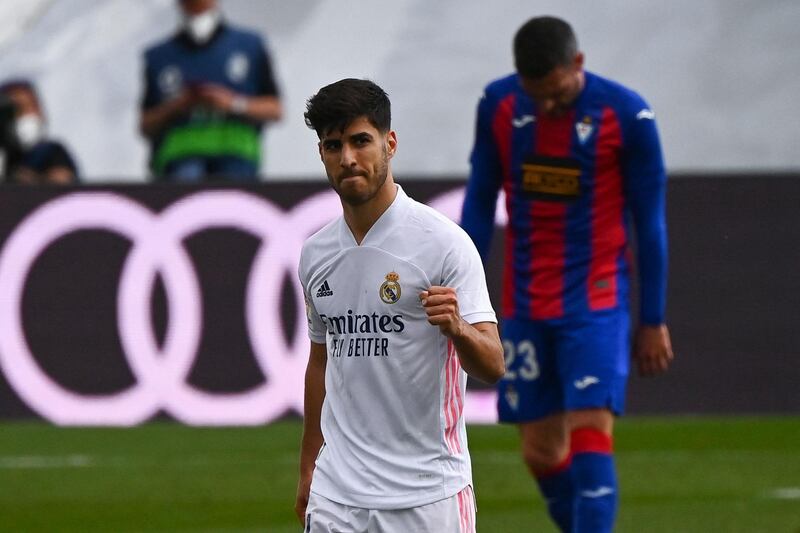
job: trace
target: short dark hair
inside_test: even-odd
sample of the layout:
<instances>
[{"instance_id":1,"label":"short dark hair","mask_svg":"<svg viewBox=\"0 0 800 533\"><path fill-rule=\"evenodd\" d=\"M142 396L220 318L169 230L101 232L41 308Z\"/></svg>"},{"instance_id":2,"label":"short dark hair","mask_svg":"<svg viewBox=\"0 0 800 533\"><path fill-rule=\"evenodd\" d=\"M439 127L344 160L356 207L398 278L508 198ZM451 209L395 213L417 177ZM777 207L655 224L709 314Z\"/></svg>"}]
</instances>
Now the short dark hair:
<instances>
[{"instance_id":1,"label":"short dark hair","mask_svg":"<svg viewBox=\"0 0 800 533\"><path fill-rule=\"evenodd\" d=\"M347 78L325 86L307 101L304 116L306 124L309 128L315 130L319 138L336 129L342 131L355 120L363 116L377 129L382 132L388 132L391 127L391 105L387 94L382 88L370 80Z\"/></svg>"},{"instance_id":2,"label":"short dark hair","mask_svg":"<svg viewBox=\"0 0 800 533\"><path fill-rule=\"evenodd\" d=\"M16 90L24 90L31 94L37 102L39 100L37 91L32 81L24 78L14 78L12 79L6 80L0 83L0 93L7 94Z\"/></svg>"},{"instance_id":3,"label":"short dark hair","mask_svg":"<svg viewBox=\"0 0 800 533\"><path fill-rule=\"evenodd\" d=\"M578 52L578 46L576 37L570 25L562 19L549 16L531 18L517 32L513 41L513 51L516 70L524 78L539 79L547 75L556 67L568 65L572 62Z\"/></svg>"},{"instance_id":4,"label":"short dark hair","mask_svg":"<svg viewBox=\"0 0 800 533\"><path fill-rule=\"evenodd\" d=\"M0 82L0 94L10 98L15 91L23 91L28 93L32 99L36 108L40 114L44 115L45 112L40 97L34 84L31 80L23 78L14 78Z\"/></svg>"}]
</instances>

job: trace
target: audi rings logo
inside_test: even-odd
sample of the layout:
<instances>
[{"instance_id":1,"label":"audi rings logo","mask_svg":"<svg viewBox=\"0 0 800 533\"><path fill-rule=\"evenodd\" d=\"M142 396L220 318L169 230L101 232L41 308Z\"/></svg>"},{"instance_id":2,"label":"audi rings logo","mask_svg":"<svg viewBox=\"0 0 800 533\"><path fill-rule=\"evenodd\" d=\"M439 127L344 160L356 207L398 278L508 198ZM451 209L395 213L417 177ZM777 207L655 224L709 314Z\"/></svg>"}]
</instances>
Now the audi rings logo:
<instances>
[{"instance_id":1,"label":"audi rings logo","mask_svg":"<svg viewBox=\"0 0 800 533\"><path fill-rule=\"evenodd\" d=\"M147 420L162 410L181 422L194 425L247 425L267 423L289 411L302 413L303 379L309 346L305 329L303 294L295 273L303 240L341 213L340 202L331 190L309 197L288 212L260 197L241 191L202 191L179 200L158 214L129 198L110 192L81 192L58 197L29 214L6 240L0 255L0 370L19 397L42 417L61 425L134 425ZM35 261L55 241L79 230L104 230L127 238L133 245L122 266L116 299L118 330L124 355L135 378L133 386L107 395L83 394L66 388L42 370L26 339L22 317L22 299L28 276ZM183 243L188 236L210 228L231 228L249 233L261 241L248 275L244 298L246 328L257 364L267 380L243 392L214 393L193 387L187 379L198 352L202 331L202 293L195 269ZM297 304L291 346L280 332L263 326L282 323L279 292L288 274ZM169 317L163 342L159 345L150 315L152 290L159 276L163 282ZM494 393L469 391L466 404L468 421L494 421ZM463 190L449 192L429 203L452 218L458 217Z\"/></svg>"}]
</instances>

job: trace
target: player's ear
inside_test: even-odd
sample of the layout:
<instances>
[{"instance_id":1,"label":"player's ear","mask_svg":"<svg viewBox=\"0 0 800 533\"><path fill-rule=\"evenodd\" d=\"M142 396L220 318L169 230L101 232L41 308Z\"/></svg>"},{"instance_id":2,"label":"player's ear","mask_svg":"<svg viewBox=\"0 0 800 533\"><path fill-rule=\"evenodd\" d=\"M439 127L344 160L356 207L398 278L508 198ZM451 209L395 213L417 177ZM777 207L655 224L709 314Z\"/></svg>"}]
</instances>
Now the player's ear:
<instances>
[{"instance_id":1,"label":"player's ear","mask_svg":"<svg viewBox=\"0 0 800 533\"><path fill-rule=\"evenodd\" d=\"M388 151L389 158L393 157L397 149L397 145L398 143L396 133L394 130L390 130L386 136L386 140Z\"/></svg>"},{"instance_id":2,"label":"player's ear","mask_svg":"<svg viewBox=\"0 0 800 533\"><path fill-rule=\"evenodd\" d=\"M583 53L579 51L575 56L573 63L573 65L576 69L580 70L583 68L585 57Z\"/></svg>"},{"instance_id":3,"label":"player's ear","mask_svg":"<svg viewBox=\"0 0 800 533\"><path fill-rule=\"evenodd\" d=\"M322 143L320 140L318 143L318 152L320 156L320 159L324 161L323 154L323 150Z\"/></svg>"}]
</instances>

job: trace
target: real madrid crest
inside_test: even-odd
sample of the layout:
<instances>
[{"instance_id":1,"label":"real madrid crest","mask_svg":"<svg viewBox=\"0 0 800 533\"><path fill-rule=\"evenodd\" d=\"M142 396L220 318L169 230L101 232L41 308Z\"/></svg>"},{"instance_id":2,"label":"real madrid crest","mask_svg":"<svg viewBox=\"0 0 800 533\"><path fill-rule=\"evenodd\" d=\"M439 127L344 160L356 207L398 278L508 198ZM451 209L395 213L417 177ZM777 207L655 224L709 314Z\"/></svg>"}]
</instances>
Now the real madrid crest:
<instances>
[{"instance_id":1,"label":"real madrid crest","mask_svg":"<svg viewBox=\"0 0 800 533\"><path fill-rule=\"evenodd\" d=\"M385 276L386 280L380 287L379 294L382 301L388 304L393 304L397 302L401 295L401 287L399 283L399 275L395 272L390 272Z\"/></svg>"}]
</instances>

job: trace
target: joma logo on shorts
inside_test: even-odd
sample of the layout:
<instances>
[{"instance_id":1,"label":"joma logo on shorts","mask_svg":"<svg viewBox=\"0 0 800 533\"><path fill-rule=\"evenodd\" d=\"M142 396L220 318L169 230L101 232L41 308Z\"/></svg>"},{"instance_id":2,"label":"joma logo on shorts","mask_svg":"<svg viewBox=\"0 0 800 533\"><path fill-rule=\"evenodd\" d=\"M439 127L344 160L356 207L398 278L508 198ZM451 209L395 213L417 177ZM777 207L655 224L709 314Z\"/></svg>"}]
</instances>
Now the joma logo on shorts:
<instances>
[{"instance_id":1,"label":"joma logo on shorts","mask_svg":"<svg viewBox=\"0 0 800 533\"><path fill-rule=\"evenodd\" d=\"M581 390L585 389L591 385L599 383L600 381L597 377L593 376L586 376L581 379L574 381L574 385L577 389Z\"/></svg>"}]
</instances>

